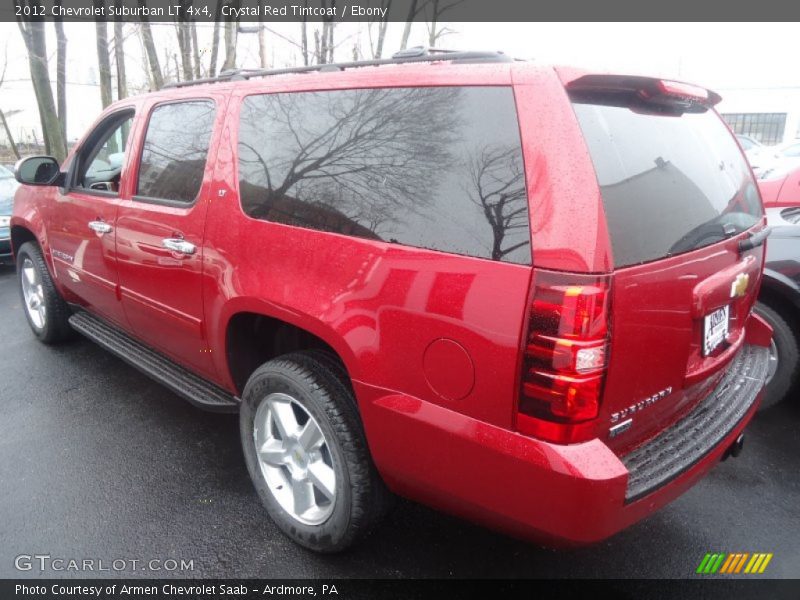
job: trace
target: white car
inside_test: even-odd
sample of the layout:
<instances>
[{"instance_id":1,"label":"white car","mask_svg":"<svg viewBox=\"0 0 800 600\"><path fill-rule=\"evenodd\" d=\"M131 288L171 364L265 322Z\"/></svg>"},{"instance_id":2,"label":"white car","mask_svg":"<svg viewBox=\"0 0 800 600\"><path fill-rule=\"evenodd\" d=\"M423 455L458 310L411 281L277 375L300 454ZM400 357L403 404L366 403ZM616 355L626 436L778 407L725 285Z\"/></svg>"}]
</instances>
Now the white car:
<instances>
[{"instance_id":1,"label":"white car","mask_svg":"<svg viewBox=\"0 0 800 600\"><path fill-rule=\"evenodd\" d=\"M777 147L763 145L763 144L751 136L742 134L736 134L737 139L741 145L745 153L747 159L755 175L759 178L761 173L775 163L777 159L775 152Z\"/></svg>"},{"instance_id":2,"label":"white car","mask_svg":"<svg viewBox=\"0 0 800 600\"><path fill-rule=\"evenodd\" d=\"M783 176L790 171L800 166L800 138L795 140L769 148L769 151L762 154L758 159L759 165L758 169L751 163L754 171L759 179L772 179Z\"/></svg>"}]
</instances>

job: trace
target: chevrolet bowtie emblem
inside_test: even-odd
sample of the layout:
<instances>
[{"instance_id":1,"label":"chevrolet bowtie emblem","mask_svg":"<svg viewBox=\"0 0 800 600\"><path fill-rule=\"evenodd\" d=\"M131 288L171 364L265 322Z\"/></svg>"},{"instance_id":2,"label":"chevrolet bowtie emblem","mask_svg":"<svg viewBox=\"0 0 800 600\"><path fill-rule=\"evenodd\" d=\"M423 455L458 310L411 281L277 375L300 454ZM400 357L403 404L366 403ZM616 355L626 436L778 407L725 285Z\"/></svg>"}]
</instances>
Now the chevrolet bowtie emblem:
<instances>
[{"instance_id":1,"label":"chevrolet bowtie emblem","mask_svg":"<svg viewBox=\"0 0 800 600\"><path fill-rule=\"evenodd\" d=\"M748 288L749 280L749 275L745 273L741 273L737 275L737 276L733 282L732 282L730 294L731 298L743 297L746 293Z\"/></svg>"}]
</instances>

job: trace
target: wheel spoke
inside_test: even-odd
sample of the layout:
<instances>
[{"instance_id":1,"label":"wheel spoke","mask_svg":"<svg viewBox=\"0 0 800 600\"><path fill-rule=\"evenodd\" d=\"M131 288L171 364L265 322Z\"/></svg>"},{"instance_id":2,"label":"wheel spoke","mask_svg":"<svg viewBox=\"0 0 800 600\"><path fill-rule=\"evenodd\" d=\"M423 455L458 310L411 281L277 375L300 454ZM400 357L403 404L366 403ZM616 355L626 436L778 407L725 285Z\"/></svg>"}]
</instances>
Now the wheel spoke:
<instances>
[{"instance_id":1,"label":"wheel spoke","mask_svg":"<svg viewBox=\"0 0 800 600\"><path fill-rule=\"evenodd\" d=\"M327 499L333 500L335 493L335 474L332 468L321 460L319 460L310 464L308 468L309 478L313 483Z\"/></svg>"},{"instance_id":2,"label":"wheel spoke","mask_svg":"<svg viewBox=\"0 0 800 600\"><path fill-rule=\"evenodd\" d=\"M321 430L313 419L309 418L305 425L303 427L298 437L298 441L305 451L312 451L321 446L324 440Z\"/></svg>"},{"instance_id":3,"label":"wheel spoke","mask_svg":"<svg viewBox=\"0 0 800 600\"><path fill-rule=\"evenodd\" d=\"M281 435L282 439L286 440L296 435L299 429L299 425L290 403L284 401L276 400L271 403L271 408L274 421Z\"/></svg>"},{"instance_id":4,"label":"wheel spoke","mask_svg":"<svg viewBox=\"0 0 800 600\"><path fill-rule=\"evenodd\" d=\"M24 274L27 281L30 286L36 285L36 276L35 269L32 267L24 269Z\"/></svg>"},{"instance_id":5,"label":"wheel spoke","mask_svg":"<svg viewBox=\"0 0 800 600\"><path fill-rule=\"evenodd\" d=\"M275 438L269 438L259 449L259 455L262 460L270 465L279 466L283 464L285 459L286 451L284 444Z\"/></svg>"},{"instance_id":6,"label":"wheel spoke","mask_svg":"<svg viewBox=\"0 0 800 600\"><path fill-rule=\"evenodd\" d=\"M300 480L292 479L292 489L294 504L294 509L297 514L301 515L311 508L316 505L313 490L313 484L308 480Z\"/></svg>"}]
</instances>

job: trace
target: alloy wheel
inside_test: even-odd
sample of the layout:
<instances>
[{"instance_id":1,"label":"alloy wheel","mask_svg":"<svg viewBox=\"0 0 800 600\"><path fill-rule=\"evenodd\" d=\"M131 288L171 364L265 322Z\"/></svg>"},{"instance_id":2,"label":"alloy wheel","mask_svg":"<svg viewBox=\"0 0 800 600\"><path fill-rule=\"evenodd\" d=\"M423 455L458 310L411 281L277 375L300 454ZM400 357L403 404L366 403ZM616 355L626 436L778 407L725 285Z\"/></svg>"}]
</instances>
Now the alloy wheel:
<instances>
[{"instance_id":1,"label":"alloy wheel","mask_svg":"<svg viewBox=\"0 0 800 600\"><path fill-rule=\"evenodd\" d=\"M328 442L318 423L305 407L294 398L284 393L273 393L266 397L259 405L255 414L253 436L260 469L271 493L280 506L296 520L307 525L317 525L325 521L332 514L336 498L336 474Z\"/></svg>"},{"instance_id":2,"label":"alloy wheel","mask_svg":"<svg viewBox=\"0 0 800 600\"><path fill-rule=\"evenodd\" d=\"M40 330L44 328L46 321L46 309L44 293L41 277L33 262L30 258L25 257L22 266L20 274L22 288L26 311L35 327Z\"/></svg>"}]
</instances>

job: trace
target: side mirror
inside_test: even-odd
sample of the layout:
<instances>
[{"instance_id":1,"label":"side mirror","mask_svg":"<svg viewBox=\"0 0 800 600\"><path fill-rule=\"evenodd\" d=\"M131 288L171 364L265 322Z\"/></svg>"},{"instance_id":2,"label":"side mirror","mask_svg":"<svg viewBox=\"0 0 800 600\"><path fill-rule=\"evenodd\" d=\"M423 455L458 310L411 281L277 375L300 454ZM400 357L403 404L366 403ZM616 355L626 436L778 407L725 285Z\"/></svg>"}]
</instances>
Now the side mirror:
<instances>
[{"instance_id":1,"label":"side mirror","mask_svg":"<svg viewBox=\"0 0 800 600\"><path fill-rule=\"evenodd\" d=\"M22 159L16 163L14 170L16 180L22 184L40 186L54 186L63 184L64 176L59 169L59 165L55 158L48 156L33 156Z\"/></svg>"}]
</instances>

